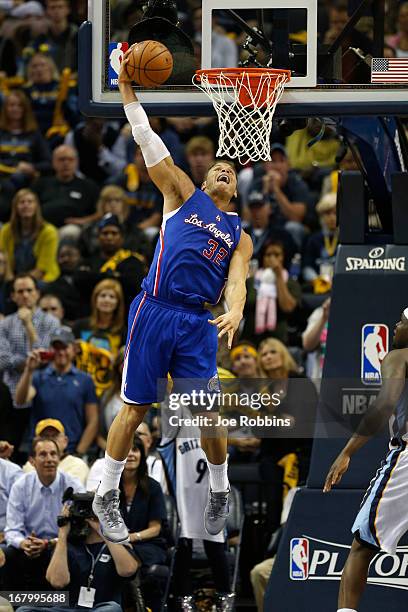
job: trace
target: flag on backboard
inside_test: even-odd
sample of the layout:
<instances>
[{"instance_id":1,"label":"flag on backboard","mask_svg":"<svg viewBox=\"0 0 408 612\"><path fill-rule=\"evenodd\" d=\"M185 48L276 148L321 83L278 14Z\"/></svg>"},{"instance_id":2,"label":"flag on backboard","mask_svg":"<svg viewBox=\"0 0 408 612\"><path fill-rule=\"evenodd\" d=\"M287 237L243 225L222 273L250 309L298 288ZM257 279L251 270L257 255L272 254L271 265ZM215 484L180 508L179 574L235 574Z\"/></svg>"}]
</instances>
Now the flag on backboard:
<instances>
[{"instance_id":1,"label":"flag on backboard","mask_svg":"<svg viewBox=\"0 0 408 612\"><path fill-rule=\"evenodd\" d=\"M408 57L406 58L372 58L372 64L371 83L408 83Z\"/></svg>"}]
</instances>

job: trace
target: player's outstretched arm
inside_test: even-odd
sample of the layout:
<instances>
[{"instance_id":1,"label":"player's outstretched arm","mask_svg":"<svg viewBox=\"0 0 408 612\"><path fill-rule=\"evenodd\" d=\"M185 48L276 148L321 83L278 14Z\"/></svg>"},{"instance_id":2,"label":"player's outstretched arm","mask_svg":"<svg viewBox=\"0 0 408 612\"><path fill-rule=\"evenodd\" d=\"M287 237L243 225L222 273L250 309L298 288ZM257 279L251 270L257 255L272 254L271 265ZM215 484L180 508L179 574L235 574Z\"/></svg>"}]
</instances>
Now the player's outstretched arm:
<instances>
[{"instance_id":1,"label":"player's outstretched arm","mask_svg":"<svg viewBox=\"0 0 408 612\"><path fill-rule=\"evenodd\" d=\"M152 130L147 116L143 108L140 104L133 90L127 70L131 48L125 53L122 63L119 78L119 88L127 118L132 128L132 132L135 142L140 146L150 178L162 193L164 197L164 212L170 212L178 207L193 194L195 187L187 175L175 165L167 148L157 133Z\"/></svg>"},{"instance_id":2,"label":"player's outstretched arm","mask_svg":"<svg viewBox=\"0 0 408 612\"><path fill-rule=\"evenodd\" d=\"M388 422L401 395L405 385L407 366L405 353L400 350L394 350L387 355L382 363L381 369L382 379L382 386L376 401L372 408L366 413L355 432L332 465L327 475L324 487L324 492L330 491L333 486L339 483L343 475L347 471L352 455L366 444L368 440L383 429Z\"/></svg>"},{"instance_id":3,"label":"player's outstretched arm","mask_svg":"<svg viewBox=\"0 0 408 612\"><path fill-rule=\"evenodd\" d=\"M230 262L228 278L225 290L225 299L229 308L229 312L209 322L213 325L216 325L219 331L218 337L220 338L228 333L228 347L231 348L234 335L242 318L246 299L246 281L248 274L249 264L253 251L252 239L243 231L241 235L240 242L235 250Z\"/></svg>"}]
</instances>

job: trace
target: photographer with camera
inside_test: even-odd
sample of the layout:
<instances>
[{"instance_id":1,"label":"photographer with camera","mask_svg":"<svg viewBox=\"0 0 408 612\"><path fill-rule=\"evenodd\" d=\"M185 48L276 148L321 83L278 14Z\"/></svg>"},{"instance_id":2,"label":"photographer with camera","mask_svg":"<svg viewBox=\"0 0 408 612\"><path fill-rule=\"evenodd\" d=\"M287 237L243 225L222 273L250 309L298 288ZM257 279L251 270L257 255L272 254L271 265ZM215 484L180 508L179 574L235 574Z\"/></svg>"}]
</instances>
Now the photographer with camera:
<instances>
[{"instance_id":1,"label":"photographer with camera","mask_svg":"<svg viewBox=\"0 0 408 612\"><path fill-rule=\"evenodd\" d=\"M121 612L123 579L133 576L138 571L139 563L135 558L130 545L114 544L103 539L99 532L99 524L92 511L93 493L72 494L72 489L65 492L64 499L72 499L72 505L64 505L62 513L58 520L59 524L57 543L46 573L47 580L53 588L69 590L70 607L52 607L53 611L69 612L83 607L100 612ZM19 608L19 612L48 612L49 608L24 606Z\"/></svg>"},{"instance_id":2,"label":"photographer with camera","mask_svg":"<svg viewBox=\"0 0 408 612\"><path fill-rule=\"evenodd\" d=\"M46 355L38 350L32 351L27 359L23 374L20 379L16 388L15 401L18 406L32 402L31 415L31 430L34 434L34 426L39 420L52 418L57 419L62 423L69 441L67 449L69 453L85 454L89 447L94 441L98 431L98 409L94 383L89 375L77 369L72 363L75 356L75 339L71 330L67 327L62 327L53 333L50 339L50 350ZM43 369L38 369L45 359L50 363Z\"/></svg>"},{"instance_id":3,"label":"photographer with camera","mask_svg":"<svg viewBox=\"0 0 408 612\"><path fill-rule=\"evenodd\" d=\"M39 590L48 588L45 576L51 553L55 545L58 532L57 520L64 491L69 487L81 492L84 488L80 481L57 469L59 464L60 452L54 439L35 438L32 445L31 458L35 471L20 477L13 485L10 492L7 509L5 534L7 546L5 550L6 562L2 570L5 584L9 590Z\"/></svg>"}]
</instances>

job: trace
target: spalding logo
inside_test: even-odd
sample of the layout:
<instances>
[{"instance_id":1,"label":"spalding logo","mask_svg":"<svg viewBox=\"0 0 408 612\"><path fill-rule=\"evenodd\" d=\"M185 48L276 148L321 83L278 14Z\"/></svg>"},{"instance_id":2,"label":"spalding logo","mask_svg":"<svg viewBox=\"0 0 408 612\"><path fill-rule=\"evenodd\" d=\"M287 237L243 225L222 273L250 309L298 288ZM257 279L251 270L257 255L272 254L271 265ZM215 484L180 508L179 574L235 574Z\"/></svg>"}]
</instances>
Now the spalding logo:
<instances>
[{"instance_id":1,"label":"spalding logo","mask_svg":"<svg viewBox=\"0 0 408 612\"><path fill-rule=\"evenodd\" d=\"M345 271L345 272L363 270L382 270L404 272L406 271L406 259L404 256L387 258L383 258L386 250L382 247L373 247L368 254L368 258L354 257L347 257Z\"/></svg>"},{"instance_id":2,"label":"spalding logo","mask_svg":"<svg viewBox=\"0 0 408 612\"><path fill-rule=\"evenodd\" d=\"M384 254L385 250L384 248L380 247L375 247L377 248L373 248L368 254L369 257L372 258L378 258L382 256Z\"/></svg>"}]
</instances>

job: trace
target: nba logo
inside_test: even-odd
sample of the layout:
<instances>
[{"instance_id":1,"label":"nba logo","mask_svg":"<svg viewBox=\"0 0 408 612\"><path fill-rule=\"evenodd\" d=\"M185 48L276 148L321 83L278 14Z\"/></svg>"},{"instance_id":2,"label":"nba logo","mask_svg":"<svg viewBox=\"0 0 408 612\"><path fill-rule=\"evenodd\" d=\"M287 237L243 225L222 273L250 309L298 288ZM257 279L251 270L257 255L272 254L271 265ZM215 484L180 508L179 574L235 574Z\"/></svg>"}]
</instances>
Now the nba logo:
<instances>
[{"instance_id":1,"label":"nba logo","mask_svg":"<svg viewBox=\"0 0 408 612\"><path fill-rule=\"evenodd\" d=\"M118 77L120 70L123 58L124 53L128 50L129 46L128 42L110 42L109 45L109 57L108 80L108 85L110 89L118 89Z\"/></svg>"},{"instance_id":2,"label":"nba logo","mask_svg":"<svg viewBox=\"0 0 408 612\"><path fill-rule=\"evenodd\" d=\"M377 385L381 384L381 364L389 349L389 340L388 327L384 324L365 324L362 329L361 350L361 380L363 384L370 385L370 384Z\"/></svg>"},{"instance_id":3,"label":"nba logo","mask_svg":"<svg viewBox=\"0 0 408 612\"><path fill-rule=\"evenodd\" d=\"M289 571L291 580L305 580L308 578L309 566L309 541L305 538L293 538L290 542L290 564Z\"/></svg>"}]
</instances>

